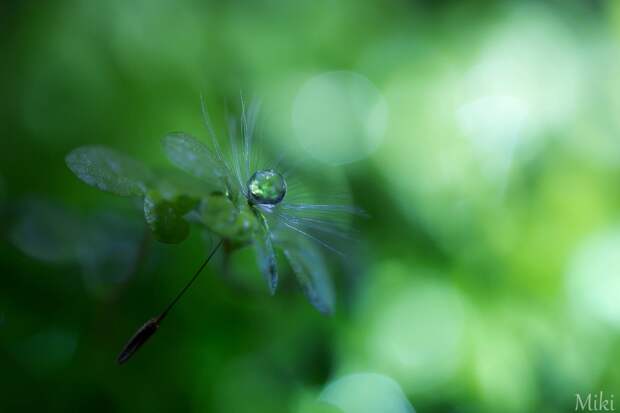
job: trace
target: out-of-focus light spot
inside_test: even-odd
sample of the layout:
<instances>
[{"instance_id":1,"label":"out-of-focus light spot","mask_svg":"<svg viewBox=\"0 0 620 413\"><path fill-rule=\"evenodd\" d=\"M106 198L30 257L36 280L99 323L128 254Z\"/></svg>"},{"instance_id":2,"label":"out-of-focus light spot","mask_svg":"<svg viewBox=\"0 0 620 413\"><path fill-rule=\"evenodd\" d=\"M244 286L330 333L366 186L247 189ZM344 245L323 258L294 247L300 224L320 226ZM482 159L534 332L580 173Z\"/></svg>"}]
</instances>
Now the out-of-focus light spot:
<instances>
[{"instance_id":1,"label":"out-of-focus light spot","mask_svg":"<svg viewBox=\"0 0 620 413\"><path fill-rule=\"evenodd\" d=\"M493 320L488 324L481 323L471 331L474 339L473 365L474 379L483 402L492 411L502 410L510 412L531 411L531 403L536 391L533 380L533 375L531 363L523 344L515 334L513 329L507 329L501 320Z\"/></svg>"},{"instance_id":2,"label":"out-of-focus light spot","mask_svg":"<svg viewBox=\"0 0 620 413\"><path fill-rule=\"evenodd\" d=\"M524 128L528 111L526 103L521 100L508 96L485 96L466 103L457 110L457 121L463 133L472 143L485 172L492 178L503 178L509 170L517 141Z\"/></svg>"},{"instance_id":3,"label":"out-of-focus light spot","mask_svg":"<svg viewBox=\"0 0 620 413\"><path fill-rule=\"evenodd\" d=\"M620 125L620 120L617 115L620 111L620 47L615 39L608 39L604 37L588 43L587 52L583 57L588 66L587 78L593 80L588 86L587 100L582 101L580 105L580 115L575 118L566 132L575 153L582 157L589 157L595 162L601 165L617 168L620 164L620 141L617 136L617 130Z\"/></svg>"},{"instance_id":4,"label":"out-of-focus light spot","mask_svg":"<svg viewBox=\"0 0 620 413\"><path fill-rule=\"evenodd\" d=\"M333 164L344 164L365 158L377 149L382 142L388 121L388 105L378 89L366 78L357 73L341 71L320 74L307 81L298 92L293 105L292 120L294 131L303 148L316 159Z\"/></svg>"},{"instance_id":5,"label":"out-of-focus light spot","mask_svg":"<svg viewBox=\"0 0 620 413\"><path fill-rule=\"evenodd\" d=\"M503 96L510 96L526 104L531 114L527 121L534 130L561 125L570 120L577 108L582 89L583 69L575 42L570 36L570 32L550 15L538 9L532 10L524 9L504 25L499 27L497 31L489 35L490 41L483 50L479 59L467 76L464 86L469 99L488 95Z\"/></svg>"},{"instance_id":6,"label":"out-of-focus light spot","mask_svg":"<svg viewBox=\"0 0 620 413\"><path fill-rule=\"evenodd\" d=\"M616 227L594 236L583 243L572 259L568 270L567 279L568 292L572 300L573 305L578 313L612 325L620 329L620 228Z\"/></svg>"},{"instance_id":7,"label":"out-of-focus light spot","mask_svg":"<svg viewBox=\"0 0 620 413\"><path fill-rule=\"evenodd\" d=\"M518 178L522 171L523 161L533 158L546 144L547 137L567 135L563 131L571 128L587 97L584 55L574 34L543 7L518 6L518 10L489 29L469 69L456 68L451 61L428 52L425 65L400 66L385 83L384 92L390 106L390 126L384 148L376 156L376 165L391 188L392 200L415 225L423 225L428 233L446 250L462 249L463 245L471 245L471 226L480 224L474 220L489 214L484 210L490 207L494 210L512 176Z\"/></svg>"},{"instance_id":8,"label":"out-of-focus light spot","mask_svg":"<svg viewBox=\"0 0 620 413\"><path fill-rule=\"evenodd\" d=\"M403 393L399 385L392 379L384 375L369 373L359 373L346 376L331 383L323 390L319 397L320 401L336 406L344 413L414 413L415 411Z\"/></svg>"},{"instance_id":9,"label":"out-of-focus light spot","mask_svg":"<svg viewBox=\"0 0 620 413\"><path fill-rule=\"evenodd\" d=\"M462 133L472 144L474 158L481 167L481 171L499 190L503 190L516 153L529 154L540 145L540 137L550 130L563 127L576 116L583 89L584 68L581 62L582 56L569 32L551 16L539 9L524 8L518 12L507 22L491 33L489 40L482 48L479 57L462 79L456 112L457 123Z\"/></svg>"},{"instance_id":10,"label":"out-of-focus light spot","mask_svg":"<svg viewBox=\"0 0 620 413\"><path fill-rule=\"evenodd\" d=\"M389 284L381 284L372 288L375 298L370 299L361 321L364 325L364 351L371 362L370 368L379 368L396 379L409 391L418 391L444 383L454 378L463 356L464 327L466 308L462 295L455 289L446 283L411 277L416 275L399 266L388 265L381 269L377 276L389 280L401 279Z\"/></svg>"},{"instance_id":11,"label":"out-of-focus light spot","mask_svg":"<svg viewBox=\"0 0 620 413\"><path fill-rule=\"evenodd\" d=\"M454 91L458 90L461 80L452 73L451 68L437 64L427 76L419 79L411 76L410 72L400 72L390 83L385 92L391 108L389 134L384 147L376 156L376 168L383 173L390 188L391 201L400 208L404 216L410 219L417 225L423 225L431 236L446 248L458 248L474 204L488 193L490 180L480 179L480 162L475 155L471 142L463 138L457 123ZM466 242L470 242L469 233Z\"/></svg>"}]
</instances>

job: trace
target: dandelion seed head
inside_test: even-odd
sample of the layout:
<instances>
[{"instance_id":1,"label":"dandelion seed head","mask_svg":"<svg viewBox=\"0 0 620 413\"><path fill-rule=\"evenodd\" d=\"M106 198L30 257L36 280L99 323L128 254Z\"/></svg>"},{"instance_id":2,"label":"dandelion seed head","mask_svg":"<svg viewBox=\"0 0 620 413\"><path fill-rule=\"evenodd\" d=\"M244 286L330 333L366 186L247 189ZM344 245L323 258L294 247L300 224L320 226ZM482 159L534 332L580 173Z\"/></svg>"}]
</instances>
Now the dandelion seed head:
<instances>
[{"instance_id":1,"label":"dandelion seed head","mask_svg":"<svg viewBox=\"0 0 620 413\"><path fill-rule=\"evenodd\" d=\"M203 142L183 132L171 132L162 139L163 150L173 164L193 178L156 172L127 156L105 147L95 146L77 148L67 156L67 165L83 181L102 190L122 196L142 197L146 222L159 241L169 243L179 243L188 237L190 224L197 224L226 241L231 250L251 245L255 249L256 261L271 294L275 293L279 277L276 249L281 249L308 300L322 313L328 314L334 311L334 294L327 267L319 247L344 256L344 250L336 245L343 244L350 248L353 237L348 225L350 216L359 214L356 209L340 202L332 205L327 189L334 189L328 181L315 176L315 189L286 169L286 162L281 159L275 162L259 147L253 144L259 105L255 100L247 107L242 97L240 119L228 116L228 145L221 146L203 103L203 114L209 137L209 142ZM367 118L368 110L357 110L353 119ZM324 175L326 171L322 168L308 168L315 175Z\"/></svg>"}]
</instances>

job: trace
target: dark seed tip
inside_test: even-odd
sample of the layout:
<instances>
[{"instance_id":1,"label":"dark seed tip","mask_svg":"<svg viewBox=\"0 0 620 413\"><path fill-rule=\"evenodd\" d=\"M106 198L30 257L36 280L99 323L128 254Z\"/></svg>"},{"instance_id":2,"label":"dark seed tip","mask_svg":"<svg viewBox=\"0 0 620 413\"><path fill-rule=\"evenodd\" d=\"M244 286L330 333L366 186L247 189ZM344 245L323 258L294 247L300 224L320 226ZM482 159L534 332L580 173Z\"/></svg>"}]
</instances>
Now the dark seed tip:
<instances>
[{"instance_id":1,"label":"dark seed tip","mask_svg":"<svg viewBox=\"0 0 620 413\"><path fill-rule=\"evenodd\" d=\"M156 317L149 320L137 330L124 347L117 358L117 364L123 364L129 360L150 337L158 330L159 326L160 317Z\"/></svg>"}]
</instances>

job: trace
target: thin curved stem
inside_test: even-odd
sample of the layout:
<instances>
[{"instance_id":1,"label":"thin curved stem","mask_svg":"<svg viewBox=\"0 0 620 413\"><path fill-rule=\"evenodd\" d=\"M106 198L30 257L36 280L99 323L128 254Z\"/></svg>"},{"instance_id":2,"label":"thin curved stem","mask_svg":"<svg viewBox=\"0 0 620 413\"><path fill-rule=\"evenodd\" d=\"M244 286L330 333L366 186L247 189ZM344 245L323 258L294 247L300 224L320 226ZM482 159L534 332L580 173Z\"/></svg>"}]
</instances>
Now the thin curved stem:
<instances>
[{"instance_id":1,"label":"thin curved stem","mask_svg":"<svg viewBox=\"0 0 620 413\"><path fill-rule=\"evenodd\" d=\"M224 240L220 240L220 241L214 248L202 264L198 269L190 280L177 295L170 303L164 311L160 315L157 319L159 323L163 320L180 299L186 292L198 277L214 255L218 250L222 244Z\"/></svg>"},{"instance_id":2,"label":"thin curved stem","mask_svg":"<svg viewBox=\"0 0 620 413\"><path fill-rule=\"evenodd\" d=\"M222 239L214 248L195 273L189 281L175 297L166 308L159 316L151 318L138 329L125 345L117 358L117 363L122 364L129 360L141 347L159 328L161 323L176 304L188 290L201 273L223 243Z\"/></svg>"}]
</instances>

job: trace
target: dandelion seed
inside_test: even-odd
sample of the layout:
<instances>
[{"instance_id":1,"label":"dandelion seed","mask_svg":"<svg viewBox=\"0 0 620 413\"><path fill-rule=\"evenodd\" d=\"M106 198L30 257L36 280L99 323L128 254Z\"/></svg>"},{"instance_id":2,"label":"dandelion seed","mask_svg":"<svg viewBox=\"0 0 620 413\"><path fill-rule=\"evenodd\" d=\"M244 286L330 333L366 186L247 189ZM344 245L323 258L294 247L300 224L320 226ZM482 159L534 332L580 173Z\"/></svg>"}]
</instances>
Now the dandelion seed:
<instances>
[{"instance_id":1,"label":"dandelion seed","mask_svg":"<svg viewBox=\"0 0 620 413\"><path fill-rule=\"evenodd\" d=\"M203 101L202 112L211 139L206 144L182 132L168 134L162 141L164 152L173 164L193 177L171 179L169 174L157 174L138 162L112 150L98 146L78 148L67 156L67 164L74 173L87 184L118 195L141 197L144 203L145 219L157 239L163 242L178 243L188 237L190 223L198 223L221 239L200 268L161 315L150 320L139 329L124 347L118 358L118 363L124 363L156 332L165 317L196 279L224 241L234 248L251 244L255 248L258 267L265 278L269 292L274 295L279 281L276 249L282 250L310 303L322 313L328 314L333 311L334 295L331 282L320 248L342 254L334 245L334 239L350 241L352 237L347 224L349 216L364 215L361 210L345 204L328 204L324 193L318 202L300 202L306 191L299 183L288 184L293 175L281 168L281 160L274 162L262 159L255 145L254 135L259 105L255 101L247 107L243 100L240 120L229 118L230 154L221 148Z\"/></svg>"}]
</instances>

